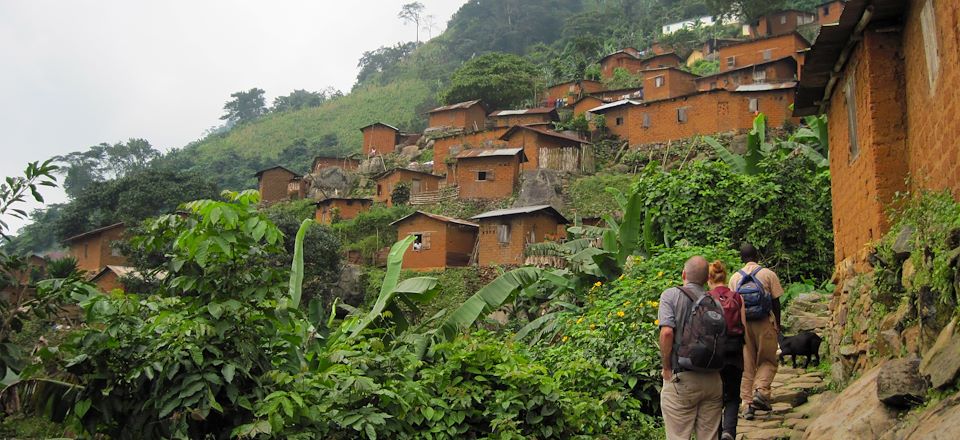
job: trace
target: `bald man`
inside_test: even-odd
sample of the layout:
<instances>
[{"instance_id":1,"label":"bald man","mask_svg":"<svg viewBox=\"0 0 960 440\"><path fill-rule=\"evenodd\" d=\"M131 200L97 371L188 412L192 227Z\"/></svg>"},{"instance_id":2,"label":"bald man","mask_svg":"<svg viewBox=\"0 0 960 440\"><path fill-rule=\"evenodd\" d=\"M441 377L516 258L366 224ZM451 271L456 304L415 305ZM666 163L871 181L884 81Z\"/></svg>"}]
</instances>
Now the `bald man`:
<instances>
[{"instance_id":1,"label":"bald man","mask_svg":"<svg viewBox=\"0 0 960 440\"><path fill-rule=\"evenodd\" d=\"M660 332L659 342L662 359L663 386L661 393L661 408L668 440L689 440L695 431L697 439L718 439L722 413L722 382L719 372L701 372L684 370L677 365L676 344L682 337L685 322L693 305L692 301L679 288L675 287L666 290L661 294L658 313ZM708 262L703 256L694 256L685 263L682 274L683 288L698 298L707 294L703 287L708 277Z\"/></svg>"}]
</instances>

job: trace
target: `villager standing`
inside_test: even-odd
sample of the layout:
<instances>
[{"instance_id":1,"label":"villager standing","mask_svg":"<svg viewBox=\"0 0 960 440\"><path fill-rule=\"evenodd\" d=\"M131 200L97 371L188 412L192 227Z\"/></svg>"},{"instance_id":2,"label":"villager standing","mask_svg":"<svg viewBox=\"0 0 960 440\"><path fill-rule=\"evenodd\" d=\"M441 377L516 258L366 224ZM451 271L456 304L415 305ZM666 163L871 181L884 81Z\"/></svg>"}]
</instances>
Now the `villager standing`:
<instances>
[{"instance_id":1,"label":"villager standing","mask_svg":"<svg viewBox=\"0 0 960 440\"><path fill-rule=\"evenodd\" d=\"M748 403L743 416L749 420L753 418L755 410L771 411L771 384L777 372L778 366L777 350L778 346L778 336L781 320L780 297L784 292L776 272L758 265L759 256L756 248L751 243L743 243L740 249L741 260L744 264L743 268L731 276L729 287L741 295L744 303L744 312L745 324L743 357L744 361L743 376L740 389L741 400Z\"/></svg>"},{"instance_id":2,"label":"villager standing","mask_svg":"<svg viewBox=\"0 0 960 440\"><path fill-rule=\"evenodd\" d=\"M694 431L698 439L714 439L718 437L722 411L720 369L722 365L714 361L720 359L710 350L703 350L705 346L715 345L723 340L725 326L720 305L702 288L708 277L707 260L700 256L695 256L686 261L682 274L684 285L668 289L661 294L658 313L660 332L659 342L662 359L663 386L661 392L661 408L668 440L689 440Z\"/></svg>"},{"instance_id":3,"label":"villager standing","mask_svg":"<svg viewBox=\"0 0 960 440\"><path fill-rule=\"evenodd\" d=\"M716 260L710 264L708 280L709 294L719 301L723 309L726 326L726 342L723 352L724 364L721 370L723 413L721 427L721 440L734 440L736 436L739 407L741 402L740 391L743 369L743 362L744 332L745 322L743 316L743 301L740 295L727 287L727 269L722 261Z\"/></svg>"}]
</instances>

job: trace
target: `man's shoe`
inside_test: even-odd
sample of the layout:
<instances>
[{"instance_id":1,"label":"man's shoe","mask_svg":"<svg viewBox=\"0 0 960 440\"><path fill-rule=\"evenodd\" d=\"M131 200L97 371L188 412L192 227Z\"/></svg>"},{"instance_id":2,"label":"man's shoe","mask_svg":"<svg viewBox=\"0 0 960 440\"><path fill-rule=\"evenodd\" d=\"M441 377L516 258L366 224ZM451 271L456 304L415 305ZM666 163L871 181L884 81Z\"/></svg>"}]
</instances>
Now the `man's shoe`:
<instances>
[{"instance_id":1,"label":"man's shoe","mask_svg":"<svg viewBox=\"0 0 960 440\"><path fill-rule=\"evenodd\" d=\"M763 396L759 394L759 391L754 393L753 401L751 407L764 411L771 411L772 409L771 405L767 401Z\"/></svg>"},{"instance_id":2,"label":"man's shoe","mask_svg":"<svg viewBox=\"0 0 960 440\"><path fill-rule=\"evenodd\" d=\"M748 406L743 415L744 420L753 420L755 417L755 410L752 406Z\"/></svg>"},{"instance_id":3,"label":"man's shoe","mask_svg":"<svg viewBox=\"0 0 960 440\"><path fill-rule=\"evenodd\" d=\"M734 435L733 435L728 432L723 432L720 438L720 440L735 440L735 439Z\"/></svg>"}]
</instances>

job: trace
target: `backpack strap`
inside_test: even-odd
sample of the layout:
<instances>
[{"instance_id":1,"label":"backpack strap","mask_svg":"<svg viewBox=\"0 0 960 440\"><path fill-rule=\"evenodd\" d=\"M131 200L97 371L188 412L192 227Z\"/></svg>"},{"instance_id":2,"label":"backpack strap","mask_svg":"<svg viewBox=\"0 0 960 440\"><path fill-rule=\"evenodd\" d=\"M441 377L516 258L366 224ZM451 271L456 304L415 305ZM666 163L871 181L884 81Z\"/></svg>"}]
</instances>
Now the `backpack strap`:
<instances>
[{"instance_id":1,"label":"backpack strap","mask_svg":"<svg viewBox=\"0 0 960 440\"><path fill-rule=\"evenodd\" d=\"M696 303L697 298L696 297L696 296L689 291L684 287L682 286L678 286L677 288L688 297L691 301L691 302Z\"/></svg>"},{"instance_id":2,"label":"backpack strap","mask_svg":"<svg viewBox=\"0 0 960 440\"><path fill-rule=\"evenodd\" d=\"M739 291L740 289L747 279L748 275L744 270L739 270L738 272L741 276L741 277L738 281L735 291Z\"/></svg>"},{"instance_id":3,"label":"backpack strap","mask_svg":"<svg viewBox=\"0 0 960 440\"><path fill-rule=\"evenodd\" d=\"M750 275L751 277L755 277L758 273L760 271L764 268L763 267L758 265L758 267L754 270L752 271Z\"/></svg>"}]
</instances>

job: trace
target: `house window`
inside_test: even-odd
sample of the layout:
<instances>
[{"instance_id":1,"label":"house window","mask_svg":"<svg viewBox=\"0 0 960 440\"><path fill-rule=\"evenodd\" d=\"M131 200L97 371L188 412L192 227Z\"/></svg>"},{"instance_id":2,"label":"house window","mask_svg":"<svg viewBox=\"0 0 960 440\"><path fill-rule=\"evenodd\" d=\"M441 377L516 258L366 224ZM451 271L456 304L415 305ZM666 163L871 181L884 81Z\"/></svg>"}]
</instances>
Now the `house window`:
<instances>
[{"instance_id":1,"label":"house window","mask_svg":"<svg viewBox=\"0 0 960 440\"><path fill-rule=\"evenodd\" d=\"M88 256L88 250L89 244L85 243L84 246L84 258L87 258Z\"/></svg>"},{"instance_id":2,"label":"house window","mask_svg":"<svg viewBox=\"0 0 960 440\"><path fill-rule=\"evenodd\" d=\"M687 109L688 108L684 107L682 108L678 108L677 111L677 119L678 123L686 123L688 119L687 116Z\"/></svg>"},{"instance_id":3,"label":"house window","mask_svg":"<svg viewBox=\"0 0 960 440\"><path fill-rule=\"evenodd\" d=\"M822 9L822 13L824 16L829 15L830 7L829 5L824 5Z\"/></svg>"},{"instance_id":4,"label":"house window","mask_svg":"<svg viewBox=\"0 0 960 440\"><path fill-rule=\"evenodd\" d=\"M921 29L923 36L924 49L927 68L927 75L930 95L936 91L935 88L939 72L939 58L937 37L936 18L932 0L927 0L924 5L921 11Z\"/></svg>"},{"instance_id":5,"label":"house window","mask_svg":"<svg viewBox=\"0 0 960 440\"><path fill-rule=\"evenodd\" d=\"M110 245L111 251L111 256L117 257L121 256L121 254L120 250L111 243L111 247Z\"/></svg>"},{"instance_id":6,"label":"house window","mask_svg":"<svg viewBox=\"0 0 960 440\"><path fill-rule=\"evenodd\" d=\"M642 127L645 128L649 128L651 125L651 121L650 114L648 113L644 113L643 116L642 123Z\"/></svg>"},{"instance_id":7,"label":"house window","mask_svg":"<svg viewBox=\"0 0 960 440\"><path fill-rule=\"evenodd\" d=\"M727 57L726 62L727 67L730 68L735 67L735 57L733 56L729 57Z\"/></svg>"},{"instance_id":8,"label":"house window","mask_svg":"<svg viewBox=\"0 0 960 440\"><path fill-rule=\"evenodd\" d=\"M497 230L498 242L501 244L508 244L510 241L510 224L506 223L498 224Z\"/></svg>"},{"instance_id":9,"label":"house window","mask_svg":"<svg viewBox=\"0 0 960 440\"><path fill-rule=\"evenodd\" d=\"M382 186L381 184L377 184L376 193L378 196L382 195Z\"/></svg>"},{"instance_id":10,"label":"house window","mask_svg":"<svg viewBox=\"0 0 960 440\"><path fill-rule=\"evenodd\" d=\"M753 71L753 81L759 83L764 82L766 78L766 71L764 70Z\"/></svg>"},{"instance_id":11,"label":"house window","mask_svg":"<svg viewBox=\"0 0 960 440\"><path fill-rule=\"evenodd\" d=\"M490 181L494 180L494 172L492 171L478 171L477 174L477 181Z\"/></svg>"},{"instance_id":12,"label":"house window","mask_svg":"<svg viewBox=\"0 0 960 440\"><path fill-rule=\"evenodd\" d=\"M780 24L786 24L787 20L787 17L784 15L780 17ZM798 16L798 23L799 25L799 20L800 18Z\"/></svg>"},{"instance_id":13,"label":"house window","mask_svg":"<svg viewBox=\"0 0 960 440\"><path fill-rule=\"evenodd\" d=\"M658 88L663 86L664 82L664 77L660 76L659 76L655 78L654 79L655 87L657 87Z\"/></svg>"},{"instance_id":14,"label":"house window","mask_svg":"<svg viewBox=\"0 0 960 440\"><path fill-rule=\"evenodd\" d=\"M849 135L849 143L850 157L849 161L852 162L857 158L859 154L858 133L855 90L856 88L853 75L848 80L843 90L847 112Z\"/></svg>"},{"instance_id":15,"label":"house window","mask_svg":"<svg viewBox=\"0 0 960 440\"><path fill-rule=\"evenodd\" d=\"M764 61L768 61L772 59L772 49L766 49L762 51L762 58Z\"/></svg>"},{"instance_id":16,"label":"house window","mask_svg":"<svg viewBox=\"0 0 960 440\"><path fill-rule=\"evenodd\" d=\"M759 102L758 98L749 98L748 109L749 113L755 113L759 112Z\"/></svg>"},{"instance_id":17,"label":"house window","mask_svg":"<svg viewBox=\"0 0 960 440\"><path fill-rule=\"evenodd\" d=\"M624 121L622 116L618 116L615 121L615 125L620 126L621 124L622 126Z\"/></svg>"}]
</instances>

